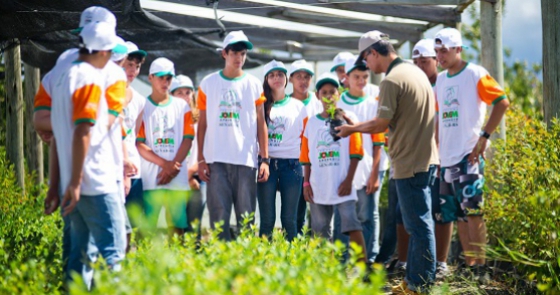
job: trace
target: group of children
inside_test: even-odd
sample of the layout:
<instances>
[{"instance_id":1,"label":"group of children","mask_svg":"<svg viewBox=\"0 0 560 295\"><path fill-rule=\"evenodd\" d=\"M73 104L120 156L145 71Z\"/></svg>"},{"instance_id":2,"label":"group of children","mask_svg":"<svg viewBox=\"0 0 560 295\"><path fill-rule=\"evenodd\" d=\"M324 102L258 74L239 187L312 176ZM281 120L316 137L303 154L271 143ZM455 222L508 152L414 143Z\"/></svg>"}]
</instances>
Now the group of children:
<instances>
[{"instance_id":1,"label":"group of children","mask_svg":"<svg viewBox=\"0 0 560 295\"><path fill-rule=\"evenodd\" d=\"M306 60L296 60L289 68L275 59L264 66L264 83L242 70L248 52L253 46L241 30L230 32L224 39L221 54L225 64L223 69L205 77L196 88L187 76L176 76L173 62L163 57L153 60L149 69L150 95L145 98L131 87L148 53L116 36L116 18L103 7L90 7L83 12L80 24L80 48L66 51L51 71L45 75L35 102L34 126L41 136L50 142L50 184L44 211L50 215L60 205L65 222L64 249L67 273L78 272L91 283L91 270L82 258L86 253L91 261L99 254L117 271L127 249L132 225L127 216L140 209L148 227L156 227L161 208L165 208L174 233L182 234L200 220L205 203L208 208L211 226L221 225L219 237L229 241L232 237L229 225L232 207L239 223L245 214L255 212L258 199L260 214L260 235L271 236L276 218L276 193L280 191L282 228L290 241L302 232L308 202L312 233L331 239L331 221L334 215L334 238L356 243L362 247L362 260L387 263L395 247L395 232L399 233L399 267L406 263L406 232L402 229L386 227L381 251L379 247L379 194L389 163L384 147L387 141L385 132L375 134L355 133L337 140L331 135L332 105L342 110L348 123L368 121L378 113L379 88L369 83L369 68L351 53L341 53L334 58L332 70L315 78L315 93L310 92L314 71ZM440 111L437 121L441 163L439 189L433 187L438 271L446 273L446 260L454 221L458 220L459 232L465 253L481 253L486 233L481 215L482 163L478 157L487 145L485 140L494 129L490 123L500 120L507 105L503 91L484 69L460 60L461 37L455 29L443 29L434 40L422 40L413 49L413 61L424 71L434 86ZM492 113L486 131L478 141L485 114L482 102L503 106ZM397 223L398 201L389 201L388 225ZM466 256L466 268L484 264L483 256ZM293 94L286 94L287 83L293 84ZM437 62L447 71L437 75Z\"/></svg>"}]
</instances>

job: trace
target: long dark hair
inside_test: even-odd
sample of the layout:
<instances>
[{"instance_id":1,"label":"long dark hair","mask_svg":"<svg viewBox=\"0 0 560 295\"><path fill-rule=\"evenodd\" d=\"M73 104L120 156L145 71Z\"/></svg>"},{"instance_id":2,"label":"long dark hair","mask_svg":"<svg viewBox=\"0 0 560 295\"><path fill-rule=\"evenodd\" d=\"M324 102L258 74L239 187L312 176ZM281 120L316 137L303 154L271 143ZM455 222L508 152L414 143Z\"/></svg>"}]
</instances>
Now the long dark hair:
<instances>
[{"instance_id":1,"label":"long dark hair","mask_svg":"<svg viewBox=\"0 0 560 295\"><path fill-rule=\"evenodd\" d=\"M263 84L263 92L266 99L265 104L264 102L265 116L265 121L268 125L270 122L270 115L271 109L274 103L274 99L272 94L272 90L269 85L268 82L268 73L265 77ZM286 88L288 81L287 75L285 75L286 79L285 86Z\"/></svg>"}]
</instances>

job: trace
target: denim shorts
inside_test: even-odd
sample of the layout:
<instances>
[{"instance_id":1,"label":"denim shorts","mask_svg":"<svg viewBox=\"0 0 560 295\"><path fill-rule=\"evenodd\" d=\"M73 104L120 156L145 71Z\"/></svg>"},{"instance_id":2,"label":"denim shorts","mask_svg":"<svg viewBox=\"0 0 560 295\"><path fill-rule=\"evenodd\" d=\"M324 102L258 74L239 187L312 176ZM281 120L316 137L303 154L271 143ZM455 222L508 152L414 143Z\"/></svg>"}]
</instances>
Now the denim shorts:
<instances>
[{"instance_id":1,"label":"denim shorts","mask_svg":"<svg viewBox=\"0 0 560 295\"><path fill-rule=\"evenodd\" d=\"M484 161L481 157L479 164L473 165L468 162L468 154L458 164L448 167L442 167L440 174L439 204L438 208L434 208L434 219L439 223L445 223L459 220L466 220L466 216L479 216L483 214L483 193L482 189L484 184Z\"/></svg>"},{"instance_id":2,"label":"denim shorts","mask_svg":"<svg viewBox=\"0 0 560 295\"><path fill-rule=\"evenodd\" d=\"M333 205L310 204L311 218L311 225L313 232L326 238L330 238L331 236L330 226L335 207L337 209L340 215L340 225L342 234L347 234L352 231L362 231L362 227L361 223L358 219L356 211L356 201L353 200Z\"/></svg>"}]
</instances>

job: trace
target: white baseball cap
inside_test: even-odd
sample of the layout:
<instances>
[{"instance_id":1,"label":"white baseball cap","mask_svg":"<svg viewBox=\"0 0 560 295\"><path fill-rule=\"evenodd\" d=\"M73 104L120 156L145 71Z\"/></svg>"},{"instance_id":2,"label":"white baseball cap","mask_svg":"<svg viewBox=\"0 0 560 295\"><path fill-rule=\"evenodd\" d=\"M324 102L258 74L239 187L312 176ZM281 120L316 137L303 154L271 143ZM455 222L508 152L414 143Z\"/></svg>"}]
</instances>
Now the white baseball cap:
<instances>
[{"instance_id":1,"label":"white baseball cap","mask_svg":"<svg viewBox=\"0 0 560 295\"><path fill-rule=\"evenodd\" d=\"M152 75L152 74L159 77L168 75L175 76L174 66L173 62L168 59L164 57L159 57L154 60L150 65L149 74Z\"/></svg>"},{"instance_id":2,"label":"white baseball cap","mask_svg":"<svg viewBox=\"0 0 560 295\"><path fill-rule=\"evenodd\" d=\"M358 68L360 69L367 70L367 66L363 61L363 60L356 58L358 57L354 57L352 58L347 60L344 66L345 72L347 75L354 70Z\"/></svg>"},{"instance_id":3,"label":"white baseball cap","mask_svg":"<svg viewBox=\"0 0 560 295\"><path fill-rule=\"evenodd\" d=\"M127 48L127 51L123 53L119 53L113 52L112 57L111 55L111 60L114 62L120 61L127 57L128 53L128 49L126 42L120 37L117 36L118 44L120 46L125 46L123 47Z\"/></svg>"},{"instance_id":4,"label":"white baseball cap","mask_svg":"<svg viewBox=\"0 0 560 295\"><path fill-rule=\"evenodd\" d=\"M349 52L340 52L334 57L333 61L333 65L330 70L332 72L334 72L335 71L337 67L345 65L347 60L350 59L355 59L355 55Z\"/></svg>"},{"instance_id":5,"label":"white baseball cap","mask_svg":"<svg viewBox=\"0 0 560 295\"><path fill-rule=\"evenodd\" d=\"M306 60L302 59L294 61L292 64L291 64L289 72L289 76L290 76L294 73L300 71L304 71L308 73L312 76L314 75L314 72L311 66Z\"/></svg>"},{"instance_id":6,"label":"white baseball cap","mask_svg":"<svg viewBox=\"0 0 560 295\"><path fill-rule=\"evenodd\" d=\"M315 89L318 91L323 85L329 83L333 85L337 88L339 88L340 84L337 76L330 72L325 72L318 77L315 85Z\"/></svg>"},{"instance_id":7,"label":"white baseball cap","mask_svg":"<svg viewBox=\"0 0 560 295\"><path fill-rule=\"evenodd\" d=\"M284 72L286 75L287 73L287 69L284 64L284 63L274 60L270 61L272 62L267 63L264 67L264 76L266 77L270 72L278 70Z\"/></svg>"},{"instance_id":8,"label":"white baseball cap","mask_svg":"<svg viewBox=\"0 0 560 295\"><path fill-rule=\"evenodd\" d=\"M248 51L249 50L253 49L253 44L249 41L247 37L244 33L244 32L240 30L238 31L232 31L224 38L222 48L226 48L229 45L231 45L239 43L244 43L247 47Z\"/></svg>"},{"instance_id":9,"label":"white baseball cap","mask_svg":"<svg viewBox=\"0 0 560 295\"><path fill-rule=\"evenodd\" d=\"M375 31L370 31L362 35L359 40L359 45L358 47L360 56L363 52L365 50L372 45L382 40L389 40L389 35L381 32L377 30L373 30Z\"/></svg>"},{"instance_id":10,"label":"white baseball cap","mask_svg":"<svg viewBox=\"0 0 560 295\"><path fill-rule=\"evenodd\" d=\"M132 53L143 55L141 56L145 57L147 56L147 52L143 50L140 50L136 44L130 41L126 41L126 45L128 50L128 54L134 54Z\"/></svg>"},{"instance_id":11,"label":"white baseball cap","mask_svg":"<svg viewBox=\"0 0 560 295\"><path fill-rule=\"evenodd\" d=\"M77 33L81 32L85 25L94 22L94 23L101 22L105 22L110 24L115 29L117 24L116 18L112 12L105 8L100 6L93 6L84 10L81 15L80 20L79 27L71 32Z\"/></svg>"},{"instance_id":12,"label":"white baseball cap","mask_svg":"<svg viewBox=\"0 0 560 295\"><path fill-rule=\"evenodd\" d=\"M192 81L188 76L182 75L177 75L172 81L170 89L170 92L173 92L179 88L189 88L194 90L194 86Z\"/></svg>"},{"instance_id":13,"label":"white baseball cap","mask_svg":"<svg viewBox=\"0 0 560 295\"><path fill-rule=\"evenodd\" d=\"M119 54L128 52L126 46L119 44L119 40L115 32L115 28L109 24L104 22L100 22L98 23L92 23L85 25L83 29L80 34L82 41L81 47L89 50L90 51L96 50L103 51L107 51L111 50L115 53Z\"/></svg>"},{"instance_id":14,"label":"white baseball cap","mask_svg":"<svg viewBox=\"0 0 560 295\"><path fill-rule=\"evenodd\" d=\"M427 57L436 57L436 53L434 48L435 48L433 39L422 39L415 44L412 51L412 58Z\"/></svg>"},{"instance_id":15,"label":"white baseball cap","mask_svg":"<svg viewBox=\"0 0 560 295\"><path fill-rule=\"evenodd\" d=\"M435 48L439 48L444 47L448 48L461 47L463 46L462 41L461 33L457 29L453 28L444 28L437 33L434 38L434 43Z\"/></svg>"}]
</instances>

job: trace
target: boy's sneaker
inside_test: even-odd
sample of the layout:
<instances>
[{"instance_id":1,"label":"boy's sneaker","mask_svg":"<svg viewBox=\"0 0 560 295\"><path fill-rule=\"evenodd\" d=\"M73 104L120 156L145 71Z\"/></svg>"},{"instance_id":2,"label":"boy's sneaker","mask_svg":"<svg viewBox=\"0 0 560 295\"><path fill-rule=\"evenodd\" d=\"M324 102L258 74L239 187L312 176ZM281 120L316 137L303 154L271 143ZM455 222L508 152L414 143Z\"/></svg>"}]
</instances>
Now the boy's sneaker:
<instances>
[{"instance_id":1,"label":"boy's sneaker","mask_svg":"<svg viewBox=\"0 0 560 295\"><path fill-rule=\"evenodd\" d=\"M393 278L404 278L404 277L406 273L406 262L402 262L397 259L395 259L390 263L389 268L388 266L386 270L387 272L387 276Z\"/></svg>"},{"instance_id":2,"label":"boy's sneaker","mask_svg":"<svg viewBox=\"0 0 560 295\"><path fill-rule=\"evenodd\" d=\"M486 285L490 281L490 277L491 271L490 267L484 264L485 265L475 265L474 268L474 278L482 285Z\"/></svg>"},{"instance_id":3,"label":"boy's sneaker","mask_svg":"<svg viewBox=\"0 0 560 295\"><path fill-rule=\"evenodd\" d=\"M443 280L448 277L449 277L451 273L447 265L448 264L439 263L439 261L436 265L436 280Z\"/></svg>"},{"instance_id":4,"label":"boy's sneaker","mask_svg":"<svg viewBox=\"0 0 560 295\"><path fill-rule=\"evenodd\" d=\"M472 280L474 277L474 266L468 266L463 260L458 266L456 270L456 276L467 280Z\"/></svg>"}]
</instances>

